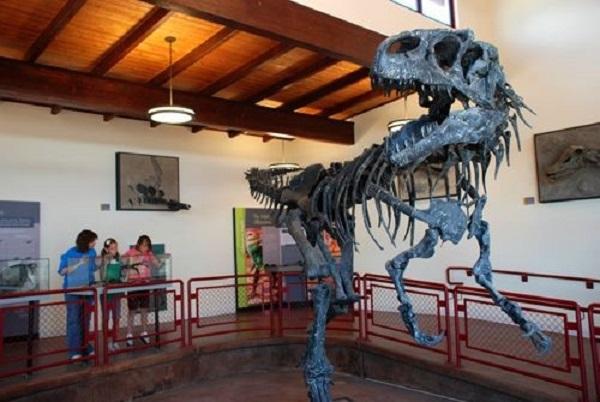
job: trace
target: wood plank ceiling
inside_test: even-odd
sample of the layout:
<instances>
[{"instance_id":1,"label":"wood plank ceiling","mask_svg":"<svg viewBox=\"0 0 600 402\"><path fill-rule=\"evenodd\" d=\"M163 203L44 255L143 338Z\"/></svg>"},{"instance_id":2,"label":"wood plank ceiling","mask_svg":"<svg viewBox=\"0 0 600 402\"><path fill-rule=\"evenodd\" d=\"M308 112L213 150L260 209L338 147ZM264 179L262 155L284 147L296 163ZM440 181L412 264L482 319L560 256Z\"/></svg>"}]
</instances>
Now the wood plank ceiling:
<instances>
[{"instance_id":1,"label":"wood plank ceiling","mask_svg":"<svg viewBox=\"0 0 600 402\"><path fill-rule=\"evenodd\" d=\"M3 28L0 34L0 68L12 69L10 76L17 80L70 79L100 87L119 84L126 91L139 91L166 88L168 81L168 46L164 39L168 35L175 36L173 66L175 97L199 102L224 108L240 106L248 116L265 111L265 120L282 117L290 126L274 124L270 131L267 124L252 125L249 119L238 118L230 125L220 119L205 118L201 113L193 124L195 132L205 126L235 133L242 131L257 135L277 129L299 136L330 142L354 143L342 121L395 99L371 91L366 56L357 61L336 57L335 51L323 51L318 43L313 46L295 39L294 35L262 34L272 21L256 21L257 26L231 23L221 16L200 18L195 7L210 9L212 0L165 1L110 0L3 0L0 12L0 24ZM64 107L105 114L106 121L111 114L143 119L140 110L145 106L140 103L134 112L125 112L129 105L115 100L115 107L94 107L93 101L79 103L69 98L68 90L46 90L44 95L37 96L34 88L21 91L8 80L0 78L0 98L54 106L53 113L57 113ZM328 18L343 28L350 24L297 5L288 5L289 0L268 0L272 8L285 7L290 12L308 13L305 18ZM228 0L225 9L235 17L240 0ZM306 127L306 136L301 127L292 127L297 116ZM330 135L320 130L318 122L323 122L334 134ZM375 33L365 30L374 44Z\"/></svg>"}]
</instances>

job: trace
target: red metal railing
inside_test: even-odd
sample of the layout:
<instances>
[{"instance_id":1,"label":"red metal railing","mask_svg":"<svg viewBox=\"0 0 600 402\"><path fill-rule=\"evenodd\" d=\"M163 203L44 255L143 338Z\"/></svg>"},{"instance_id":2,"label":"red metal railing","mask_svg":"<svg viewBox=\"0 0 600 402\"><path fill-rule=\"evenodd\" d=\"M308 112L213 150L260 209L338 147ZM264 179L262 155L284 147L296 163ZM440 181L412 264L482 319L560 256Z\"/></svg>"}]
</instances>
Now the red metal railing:
<instances>
[{"instance_id":1,"label":"red metal railing","mask_svg":"<svg viewBox=\"0 0 600 402\"><path fill-rule=\"evenodd\" d=\"M278 335L282 335L287 331L300 331L304 334L308 326L313 319L313 312L311 294L310 290L318 283L316 280L308 280L303 276L286 273L281 273L276 276L277 289L281 289L280 297L277 298L279 327ZM348 306L348 313L334 318L327 326L328 331L350 334L354 333L361 334L361 303L357 301ZM353 279L353 289L357 296L361 294L361 282L360 277L357 273ZM335 293L335 286L333 290Z\"/></svg>"},{"instance_id":2,"label":"red metal railing","mask_svg":"<svg viewBox=\"0 0 600 402\"><path fill-rule=\"evenodd\" d=\"M570 276L550 274L511 270L493 269L493 275L502 275L516 277L520 277L521 282L528 282L530 278L535 278L556 280L566 282L578 282L584 284L586 289L594 289L595 285L600 285L600 279L585 277ZM473 277L472 267L460 266L450 266L446 268L446 282L448 285L459 286L465 285L463 282L452 279L452 273L461 272L469 277Z\"/></svg>"},{"instance_id":3,"label":"red metal railing","mask_svg":"<svg viewBox=\"0 0 600 402\"><path fill-rule=\"evenodd\" d=\"M421 281L405 280L405 287L412 300L415 311L419 316L419 323L422 330L432 334L444 333L445 340L436 347L432 348L426 347L416 344L407 331L398 311L399 304L393 283L389 277L379 275L365 274L362 279L363 285L365 320L363 325L365 339L373 336L426 350L447 356L447 362L451 362L451 340L449 331L450 327L449 300L447 287L443 284Z\"/></svg>"},{"instance_id":4,"label":"red metal railing","mask_svg":"<svg viewBox=\"0 0 600 402\"><path fill-rule=\"evenodd\" d=\"M506 296L520 304L526 316L535 322L552 341L552 349L545 355L538 354L528 339L523 337L519 328L491 301L488 293L480 289L459 286L454 289L455 346L457 367L461 367L463 361L468 361L493 367L521 375L552 383L578 391L584 401L588 401L587 381L584 357L581 310L578 304L572 301L546 298L505 292Z\"/></svg>"},{"instance_id":5,"label":"red metal railing","mask_svg":"<svg viewBox=\"0 0 600 402\"><path fill-rule=\"evenodd\" d=\"M588 311L589 335L593 366L594 376L594 380L596 387L596 398L600 401L600 328L600 307L600 303L589 305Z\"/></svg>"},{"instance_id":6,"label":"red metal railing","mask_svg":"<svg viewBox=\"0 0 600 402\"><path fill-rule=\"evenodd\" d=\"M177 344L182 347L186 345L185 330L183 322L185 318L184 303L184 283L180 280L160 280L144 283L109 284L103 288L101 296L104 362L108 363L111 356L143 350L150 348L158 348L170 344ZM144 329L144 320L146 324Z\"/></svg>"},{"instance_id":7,"label":"red metal railing","mask_svg":"<svg viewBox=\"0 0 600 402\"><path fill-rule=\"evenodd\" d=\"M4 331L11 314L19 313L28 317L29 331L17 338L3 336L0 340L0 378L33 372L69 364L65 327L68 306L81 306L84 322L93 317L89 328L85 324L81 351L91 342L106 364L118 355L171 344L178 348L188 343L214 340L218 337L219 342L243 338L264 338L304 332L313 317L309 290L315 283L297 275L277 274L260 276L256 286L251 285L252 275L245 276L249 284L232 275L189 279L185 291L182 280L161 281L144 284L113 284L100 289L100 299L95 288L86 288L32 292L0 296L0 330ZM426 348L415 344L401 320L394 285L387 276L367 274L354 277L354 290L362 299L350 309L349 314L337 318L327 325L332 334L344 334L360 341L380 340L391 347L417 347L454 361L458 367L465 363L489 366L558 385L577 392L585 402L589 400L584 359L581 309L576 302L514 293L505 293L522 306L524 313L537 324L553 340L553 349L546 355L539 356L530 343L482 289L459 286L453 290L454 307L450 307L449 289L444 284L411 280L405 282L423 331L433 334L445 332L444 342L434 348ZM148 297L148 343L143 343L140 337L140 317L134 320L134 346L126 346L129 304L137 306ZM600 384L600 325L600 303L589 306L589 327L594 363L596 385ZM98 354L85 356L82 360L99 364ZM78 296L71 300L65 300L65 295ZM450 320L454 313L454 324L451 329Z\"/></svg>"},{"instance_id":8,"label":"red metal railing","mask_svg":"<svg viewBox=\"0 0 600 402\"><path fill-rule=\"evenodd\" d=\"M0 378L23 374L30 375L38 371L85 361L98 365L98 313L96 301L97 290L93 288L73 288L30 292L15 293L0 296ZM19 326L14 322L25 319L26 326L17 334L7 335L5 331L9 328L14 329ZM70 359L69 355L81 355L77 360ZM66 335L70 329L71 337Z\"/></svg>"},{"instance_id":9,"label":"red metal railing","mask_svg":"<svg viewBox=\"0 0 600 402\"><path fill-rule=\"evenodd\" d=\"M238 309L238 298L246 297L249 284L239 282L240 278L252 279L253 275L237 276L229 275L200 278L192 278L187 282L188 316L188 341L190 345L194 339L241 333L246 333L250 336L262 337L271 335L275 335L276 329L272 309L274 293L272 284L267 276L261 276L256 291L257 297L243 309Z\"/></svg>"}]
</instances>

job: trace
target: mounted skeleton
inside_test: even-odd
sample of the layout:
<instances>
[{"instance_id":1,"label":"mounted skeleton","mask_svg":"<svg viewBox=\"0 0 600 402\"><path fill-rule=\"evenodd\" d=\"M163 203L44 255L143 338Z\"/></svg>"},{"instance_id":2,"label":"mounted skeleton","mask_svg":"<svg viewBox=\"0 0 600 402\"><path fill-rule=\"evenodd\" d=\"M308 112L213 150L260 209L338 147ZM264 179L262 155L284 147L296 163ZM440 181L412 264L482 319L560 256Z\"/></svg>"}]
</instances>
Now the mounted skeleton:
<instances>
[{"instance_id":1,"label":"mounted skeleton","mask_svg":"<svg viewBox=\"0 0 600 402\"><path fill-rule=\"evenodd\" d=\"M388 38L379 47L371 72L373 87L404 93L417 91L420 105L429 112L387 137L382 145L374 145L352 161L333 164L328 169L319 164L309 166L302 171L250 169L246 175L253 195L270 206L279 208L284 221L302 253L307 274L311 278L334 277L335 293L324 282L312 289L315 315L304 360L305 377L312 402L330 401L330 377L333 370L324 353L325 324L337 314L347 311L348 305L358 300L352 289L355 210L359 206L367 231L378 247L383 248L372 232L374 224L369 213L368 202L375 204L377 226L382 228L394 246L403 217L407 220L405 239L409 236L411 247L387 262L386 268L395 285L403 321L417 343L431 347L440 342L444 334L426 334L421 331L410 298L404 289L403 276L411 258L431 258L439 242L450 241L456 245L466 234L478 242L481 251L472 271L476 281L489 292L493 300L532 341L538 351L545 352L550 348L550 341L535 324L524 318L520 307L500 294L492 284L489 224L481 217L486 202L485 183L489 166L494 158L496 175L504 158L509 161L511 133L518 139L517 118L523 119L521 108L528 108L505 80L496 48L489 44L475 41L471 31L417 30ZM446 190L446 199L430 199L427 208L417 209L414 173L418 168L431 172L433 164L442 167L429 177L430 194L434 187L443 183ZM324 244L322 232L328 231L342 247L342 261L337 265ZM457 172L457 197L449 195L449 172L453 167ZM414 243L415 222L427 225L423 238ZM456 99L464 110L449 112Z\"/></svg>"}]
</instances>

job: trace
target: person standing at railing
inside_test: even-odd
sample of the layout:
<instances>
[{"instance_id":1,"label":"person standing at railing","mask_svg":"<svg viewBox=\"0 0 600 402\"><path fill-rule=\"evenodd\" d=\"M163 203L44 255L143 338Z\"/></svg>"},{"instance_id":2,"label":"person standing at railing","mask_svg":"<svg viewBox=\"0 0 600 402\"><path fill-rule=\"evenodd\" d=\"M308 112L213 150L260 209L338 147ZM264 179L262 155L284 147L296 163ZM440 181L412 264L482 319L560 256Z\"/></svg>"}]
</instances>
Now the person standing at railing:
<instances>
[{"instance_id":1,"label":"person standing at railing","mask_svg":"<svg viewBox=\"0 0 600 402\"><path fill-rule=\"evenodd\" d=\"M132 283L141 284L149 282L152 277L152 270L160 268L160 263L158 259L152 252L152 246L151 239L146 235L140 235L135 246L121 256L127 264L127 280ZM131 347L134 343L133 326L134 319L136 314L140 314L140 318L142 329L140 336L140 340L147 345L151 342L147 331L150 297L147 290L128 292L127 299L128 310L127 329L127 346Z\"/></svg>"},{"instance_id":2,"label":"person standing at railing","mask_svg":"<svg viewBox=\"0 0 600 402\"><path fill-rule=\"evenodd\" d=\"M102 273L102 280L108 284L121 282L121 266L120 255L118 249L118 243L115 239L109 238L103 244L103 248L101 252L100 263L100 269ZM106 299L106 306L104 303L104 297L101 298L104 313L107 314L106 321L106 325L109 325L112 317L112 331L110 332L111 340L108 344L108 350L114 351L119 349L119 344L114 340L118 339L118 335L120 324L121 294L107 294Z\"/></svg>"},{"instance_id":3,"label":"person standing at railing","mask_svg":"<svg viewBox=\"0 0 600 402\"><path fill-rule=\"evenodd\" d=\"M96 254L95 247L98 236L93 231L86 229L77 234L76 245L61 255L58 273L64 277L63 285L64 289L90 286L95 282L94 274L96 267ZM65 300L67 304L67 318L66 322L67 344L70 359L75 360L80 359L84 356L93 356L95 352L92 345L84 345L86 332L89 328L90 314L86 314L86 304L91 304L95 302L90 295L65 294Z\"/></svg>"}]
</instances>

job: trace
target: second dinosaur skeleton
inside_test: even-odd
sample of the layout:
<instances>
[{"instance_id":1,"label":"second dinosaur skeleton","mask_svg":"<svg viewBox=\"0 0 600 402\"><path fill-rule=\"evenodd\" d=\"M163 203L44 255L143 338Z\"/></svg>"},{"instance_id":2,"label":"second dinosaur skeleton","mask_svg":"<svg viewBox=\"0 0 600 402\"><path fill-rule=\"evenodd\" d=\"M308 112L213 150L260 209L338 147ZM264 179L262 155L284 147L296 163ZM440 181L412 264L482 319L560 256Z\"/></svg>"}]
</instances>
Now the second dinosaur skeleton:
<instances>
[{"instance_id":1,"label":"second dinosaur skeleton","mask_svg":"<svg viewBox=\"0 0 600 402\"><path fill-rule=\"evenodd\" d=\"M352 161L332 164L329 169L318 163L303 169L251 169L245 174L253 196L271 207L278 208L289 231L296 241L303 256L306 273L309 278L318 278L320 283L312 290L315 319L309 331L308 345L303 361L305 378L311 402L329 402L332 367L325 354L325 325L335 316L346 311L357 298L352 288L355 211L359 208L369 236L382 249L381 243L372 232L374 226L380 227L394 246L403 218L407 223L404 238L409 238L411 246L387 262L386 268L395 286L401 316L411 336L421 345L434 346L442 340L444 334L427 334L422 331L403 282L403 276L411 259L432 257L439 242L449 241L457 245L465 235L476 240L479 246L479 256L473 267L474 280L488 291L492 299L531 340L536 349L544 354L552 344L535 324L524 317L521 308L497 291L492 282L489 226L482 216L486 202L485 185L488 168L494 158L496 175L503 159L509 160L511 136L518 138L517 119L523 120L522 109L528 108L506 81L495 46L475 40L470 30L416 30L388 38L380 45L371 70L372 85L388 93L394 90L401 92L416 91L421 105L428 112L387 137L382 144L373 145ZM430 199L427 208L417 208L414 171L434 165L443 166L429 181L430 189L444 182L447 195L445 199ZM327 231L342 247L342 261L337 265L324 244L322 232ZM457 197L449 197L448 173L452 167L458 172ZM415 222L426 224L425 236L414 242ZM331 276L335 282L334 292L322 279ZM369 214L368 203L373 203L377 211L375 219ZM463 106L463 110L449 111L456 100Z\"/></svg>"}]
</instances>

